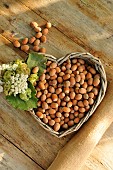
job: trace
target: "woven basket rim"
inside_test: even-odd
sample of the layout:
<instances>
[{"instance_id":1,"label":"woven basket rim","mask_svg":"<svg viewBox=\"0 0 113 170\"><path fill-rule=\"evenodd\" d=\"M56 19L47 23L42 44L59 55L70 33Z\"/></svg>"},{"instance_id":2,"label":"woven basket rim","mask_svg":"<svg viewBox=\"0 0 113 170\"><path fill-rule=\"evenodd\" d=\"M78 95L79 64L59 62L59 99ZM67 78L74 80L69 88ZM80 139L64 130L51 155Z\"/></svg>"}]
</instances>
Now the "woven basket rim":
<instances>
[{"instance_id":1,"label":"woven basket rim","mask_svg":"<svg viewBox=\"0 0 113 170\"><path fill-rule=\"evenodd\" d=\"M47 125L44 123L35 115L34 110L30 110L31 115L37 120L42 127L48 131L53 135L59 138L67 135L71 133L76 131L81 128L82 125L89 119L96 109L101 102L105 95L106 90L107 86L107 80L105 71L103 66L100 60L100 59L97 58L92 55L93 54L87 53L76 52L74 53L70 53L65 56L62 57L58 59L52 55L49 54L39 53L44 55L48 58L46 59L49 60L54 61L58 63L58 65L60 65L69 58L71 59L72 58L80 58L85 60L89 63L93 65L94 65L95 69L100 73L101 77L101 85L100 90L98 96L95 101L91 108L87 113L85 117L82 118L78 124L76 124L68 129L68 130L63 131L59 132L55 132L49 125Z\"/></svg>"}]
</instances>

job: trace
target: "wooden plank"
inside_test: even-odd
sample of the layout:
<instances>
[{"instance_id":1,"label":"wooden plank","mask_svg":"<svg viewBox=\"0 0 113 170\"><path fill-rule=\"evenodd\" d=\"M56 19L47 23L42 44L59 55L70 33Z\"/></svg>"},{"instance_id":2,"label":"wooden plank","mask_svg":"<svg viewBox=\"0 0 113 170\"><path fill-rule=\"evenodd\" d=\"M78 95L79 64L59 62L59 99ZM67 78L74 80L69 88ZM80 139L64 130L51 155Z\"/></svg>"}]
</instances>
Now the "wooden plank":
<instances>
[{"instance_id":1,"label":"wooden plank","mask_svg":"<svg viewBox=\"0 0 113 170\"><path fill-rule=\"evenodd\" d=\"M112 21L113 9L113 4L112 0L107 1L105 0L97 0L93 1L85 0L78 1L80 0L76 0L76 2L72 0L70 1L72 4L72 5L76 5L80 11L93 20L100 25L105 29L109 30L111 33L112 35L113 26L112 22L110 21Z\"/></svg>"},{"instance_id":2,"label":"wooden plank","mask_svg":"<svg viewBox=\"0 0 113 170\"><path fill-rule=\"evenodd\" d=\"M86 14L84 13L83 9L80 10L77 5L77 1L72 0L64 1L55 0L53 1L49 1L39 0L37 4L37 0L34 0L32 5L30 0L24 1L20 1L38 14L39 14L40 11L40 16L47 20L50 20L56 28L66 35L85 49L93 54L100 57L101 59L106 60L110 67L112 65L113 61L113 50L112 45L113 37L111 36L112 32L113 31L107 28L107 24L111 23L113 28L113 24L111 22L111 19L113 15L113 7L112 9L112 13L108 8L105 8L105 5L101 2L103 5L98 4L91 1L92 6L95 6L95 10L98 14L98 18L101 17L102 19L102 14L103 10L105 10L104 15L105 21L106 19L106 23L104 26L98 23L94 19L94 17L90 19L90 13L92 12L93 13L94 12L93 7L90 7L90 1L86 0L82 0L78 2L81 4L89 4L84 6L86 11L88 7L89 7L91 12ZM102 12L97 12L100 11Z\"/></svg>"},{"instance_id":3,"label":"wooden plank","mask_svg":"<svg viewBox=\"0 0 113 170\"><path fill-rule=\"evenodd\" d=\"M98 144L93 151L89 157L86 161L86 162L83 168L81 169L84 170L112 170L113 168L113 148L112 150L113 146L113 122L101 139Z\"/></svg>"},{"instance_id":4,"label":"wooden plank","mask_svg":"<svg viewBox=\"0 0 113 170\"><path fill-rule=\"evenodd\" d=\"M59 140L49 134L48 134L38 125L37 124L29 114L29 113L19 111L12 108L5 100L3 96L2 95L0 99L1 101L0 123L0 132L6 136L4 137L6 137L17 146L24 152L27 154L37 162L43 167L48 166L52 161L55 157L59 149L63 147L66 142L72 137L70 136ZM14 56L17 57L15 52L8 46L8 43L9 41L5 39L1 36L0 40L1 44L0 49L1 53L3 54L2 59L5 58L4 62L5 61L9 60L8 61L12 60ZM46 148L44 152L43 146ZM43 162L42 161L41 163L42 157L44 159ZM4 44L6 43L7 45ZM55 147L54 145L55 142ZM5 105L5 109L4 107ZM45 140L46 138L46 142ZM47 153L46 151L47 149Z\"/></svg>"},{"instance_id":5,"label":"wooden plank","mask_svg":"<svg viewBox=\"0 0 113 170\"><path fill-rule=\"evenodd\" d=\"M74 170L75 166L77 170L81 170L81 169L84 165L87 159L92 152L104 133L111 124L112 124L113 120L113 114L112 116L113 110L113 80L109 85L106 92L106 96L101 103L94 113L88 121L70 141L60 150L56 158L49 168L47 169L50 170Z\"/></svg>"},{"instance_id":6,"label":"wooden plank","mask_svg":"<svg viewBox=\"0 0 113 170\"><path fill-rule=\"evenodd\" d=\"M34 162L23 153L20 151L12 144L1 135L0 136L0 170L17 170L15 169L20 170L29 170L33 169L34 170L42 170L42 168L40 167Z\"/></svg>"},{"instance_id":7,"label":"wooden plank","mask_svg":"<svg viewBox=\"0 0 113 170\"><path fill-rule=\"evenodd\" d=\"M2 15L1 20L0 28L2 31L2 35L6 37L6 38L11 41L15 38L13 37L12 36L12 32L18 35L16 36L22 38L25 37L30 37L33 35L35 35L35 32L31 29L29 25L31 21L37 20L37 22L41 25L45 24L46 22L47 21L43 19L24 5L19 1L14 2L12 6L12 0L8 0L7 3L8 6L9 4L9 9L6 8L3 1L0 2L0 10ZM84 51L84 49L77 44L75 43L56 29L57 28L52 27L47 37L47 43L42 45L46 47L47 47L47 53L49 53L56 56L57 57L63 57L61 56L71 52L78 51ZM20 9L20 13L19 14L18 9ZM61 43L61 39L62 37L62 41ZM7 15L7 16L5 15L6 13ZM21 50L20 53L21 55Z\"/></svg>"},{"instance_id":8,"label":"wooden plank","mask_svg":"<svg viewBox=\"0 0 113 170\"><path fill-rule=\"evenodd\" d=\"M26 58L26 54L22 52L21 51L21 56L20 54L20 50L14 48L10 41L9 41L4 37L1 35L0 36L0 63L7 63L12 61L18 58Z\"/></svg>"},{"instance_id":9,"label":"wooden plank","mask_svg":"<svg viewBox=\"0 0 113 170\"><path fill-rule=\"evenodd\" d=\"M13 107L9 105L5 99L4 95L0 95L0 133L13 143L21 150L35 161L45 169L49 166L56 156L58 151L63 147L72 136L73 135L70 135L61 139L57 139L57 138L48 133L38 125L37 121L31 116L29 112L26 112L14 109ZM16 52L11 49L8 45L10 42L1 36L0 39L1 44L0 49L2 58L1 58L4 62L8 62L18 57Z\"/></svg>"},{"instance_id":10,"label":"wooden plank","mask_svg":"<svg viewBox=\"0 0 113 170\"><path fill-rule=\"evenodd\" d=\"M65 137L61 139L57 139L57 138L48 133L38 125L37 121L27 112L25 112L13 109L7 102L4 98L4 97L2 94L0 97L1 104L0 102L0 133L2 134L9 140L13 143L36 162L45 169L49 166L54 159L57 153L65 144L71 137L72 135Z\"/></svg>"},{"instance_id":11,"label":"wooden plank","mask_svg":"<svg viewBox=\"0 0 113 170\"><path fill-rule=\"evenodd\" d=\"M96 51L95 55L99 54L99 56L104 64L106 69L109 81L112 76L112 71L113 67L111 63L113 61L111 57L113 53L112 52L111 45L107 44L111 42L111 40L104 45L103 46L104 41L101 42L102 35L98 34L103 32L105 35L109 35L109 32L103 31L103 28L99 27L93 23L94 29L93 31L90 25L89 29L86 28L94 21L91 20L89 22L87 16L82 24L78 21L85 16L78 10L76 12L76 17L73 15L76 9L71 5L68 4L68 1L63 3L55 0L51 1L35 1L34 0L31 6L32 1L17 1L7 0L7 4L4 0L0 2L0 12L3 16L0 16L1 23L0 24L0 30L3 36L12 41L12 32L18 33L17 37L31 36L34 34L32 30L29 26L29 23L34 20L38 21L42 24L45 23L45 20L51 20L54 26L50 31L48 37L48 43L44 46L48 48L48 53L55 55L56 57L60 57L70 52L77 51L83 51L85 49L94 53L96 49L89 47L90 41L97 47L98 44L93 42L91 36L97 34L96 38L100 37L100 42L101 44L99 48L103 51L102 52ZM30 114L26 112L22 112L14 109L7 103L3 96L0 96L1 102L0 125L0 132L23 151L43 167L46 168L48 167L55 157L57 153L65 144L71 137L71 135L61 139L57 139L48 133L44 131L30 115ZM26 57L26 54L17 49L13 48L12 44L3 37L1 37L2 42L1 43L0 49L2 57L1 62L7 62L12 60L19 56ZM85 37L86 30L90 33L90 37ZM109 53L104 48L105 46L111 50ZM44 10L45 15L38 10ZM48 7L44 8L46 4ZM107 54L108 58L104 55ZM49 9L51 11L45 11ZM70 6L68 10L68 5ZM30 10L31 7L33 11ZM64 31L65 35L62 33ZM86 24L88 22L88 26ZM5 104L5 108L3 107ZM69 19L72 18L72 20Z\"/></svg>"},{"instance_id":12,"label":"wooden plank","mask_svg":"<svg viewBox=\"0 0 113 170\"><path fill-rule=\"evenodd\" d=\"M45 20L36 14L39 14L39 10L37 10L42 6L47 5L45 1L43 2L38 3L38 8L37 7L35 11L34 5L32 5L34 8L32 8L34 11L30 11L30 9L24 5L19 1L17 0L12 6L12 0L8 0L5 6L3 1L0 2L0 8L2 15L1 21L0 28L2 31L2 35L4 36L11 41L12 41L14 37L12 37L12 32L17 34L18 33L17 37L27 37L25 36L31 37L32 34L34 34L33 30L30 28L29 23L34 20L38 21L42 26L45 22ZM61 57L66 54L71 52L78 51L82 51L82 52L86 50L92 53L94 53L94 55L98 57L99 56L106 69L106 71L108 75L108 79L110 79L111 75L110 76L111 71L108 70L111 69L113 70L113 65L110 64L112 59L111 57L109 61L109 59L108 56L102 55L99 51L98 53L94 51L90 50L87 50L90 48L86 45L84 45L79 42L82 42L78 40L75 42L66 36L65 37L64 33L66 29L69 36L72 31L68 27L63 30L63 33L59 31L59 23L55 22L57 21L50 20L54 22L53 23L54 27L52 27L47 38L48 38L47 44L42 45L45 46L47 49L47 53L49 53L55 56L56 57ZM23 55L23 52L18 50L15 48L12 49L15 50L21 55ZM65 3L64 4L64 8L63 6L61 7L65 9L63 10L65 11L67 7ZM78 37L78 33L77 32L74 36L76 38L77 35ZM30 6L29 1L27 1L27 5ZM5 7L6 5L10 7L8 9ZM19 9L21 9L19 14L18 8ZM32 4L37 4L34 0L34 3ZM50 4L51 6L51 3L48 1L49 2L48 5ZM49 18L44 17L47 19L49 20ZM56 6L57 8L57 4L56 2ZM55 5L53 5L54 7L55 9ZM65 23L67 24L66 20ZM53 12L55 10L54 8ZM52 3L54 2L53 0ZM71 21L70 24L71 26Z\"/></svg>"}]
</instances>

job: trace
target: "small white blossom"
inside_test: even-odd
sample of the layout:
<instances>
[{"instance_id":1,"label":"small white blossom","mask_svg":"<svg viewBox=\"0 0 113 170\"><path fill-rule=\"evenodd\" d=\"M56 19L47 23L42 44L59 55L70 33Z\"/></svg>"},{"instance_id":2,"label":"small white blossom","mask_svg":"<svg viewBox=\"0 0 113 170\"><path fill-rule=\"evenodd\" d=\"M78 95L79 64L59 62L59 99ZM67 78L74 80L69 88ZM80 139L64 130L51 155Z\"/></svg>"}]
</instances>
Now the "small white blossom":
<instances>
[{"instance_id":1,"label":"small white blossom","mask_svg":"<svg viewBox=\"0 0 113 170\"><path fill-rule=\"evenodd\" d=\"M14 80L12 80L12 84L14 84Z\"/></svg>"},{"instance_id":2,"label":"small white blossom","mask_svg":"<svg viewBox=\"0 0 113 170\"><path fill-rule=\"evenodd\" d=\"M13 64L12 67L13 70L17 70L15 69L19 66L17 64Z\"/></svg>"},{"instance_id":3,"label":"small white blossom","mask_svg":"<svg viewBox=\"0 0 113 170\"><path fill-rule=\"evenodd\" d=\"M26 82L25 87L27 90L28 85Z\"/></svg>"},{"instance_id":4,"label":"small white blossom","mask_svg":"<svg viewBox=\"0 0 113 170\"><path fill-rule=\"evenodd\" d=\"M11 66L8 64L2 64L1 67L2 70L8 69L6 70L10 69Z\"/></svg>"},{"instance_id":5,"label":"small white blossom","mask_svg":"<svg viewBox=\"0 0 113 170\"><path fill-rule=\"evenodd\" d=\"M4 81L3 83L1 79L0 81L0 85L3 85L4 83Z\"/></svg>"},{"instance_id":6,"label":"small white blossom","mask_svg":"<svg viewBox=\"0 0 113 170\"><path fill-rule=\"evenodd\" d=\"M2 64L2 69L3 71L6 67L6 64Z\"/></svg>"},{"instance_id":7,"label":"small white blossom","mask_svg":"<svg viewBox=\"0 0 113 170\"><path fill-rule=\"evenodd\" d=\"M4 69L11 70L17 70L15 69L19 66L16 64L11 65L13 64L3 64L1 65L0 66L0 70L6 70Z\"/></svg>"},{"instance_id":8,"label":"small white blossom","mask_svg":"<svg viewBox=\"0 0 113 170\"><path fill-rule=\"evenodd\" d=\"M25 90L22 90L22 94L26 93L25 92Z\"/></svg>"},{"instance_id":9,"label":"small white blossom","mask_svg":"<svg viewBox=\"0 0 113 170\"><path fill-rule=\"evenodd\" d=\"M9 69L11 66L9 64L5 64L5 69Z\"/></svg>"},{"instance_id":10,"label":"small white blossom","mask_svg":"<svg viewBox=\"0 0 113 170\"><path fill-rule=\"evenodd\" d=\"M2 65L0 65L0 72L2 69Z\"/></svg>"},{"instance_id":11,"label":"small white blossom","mask_svg":"<svg viewBox=\"0 0 113 170\"><path fill-rule=\"evenodd\" d=\"M20 88L18 92L21 93L22 91Z\"/></svg>"},{"instance_id":12,"label":"small white blossom","mask_svg":"<svg viewBox=\"0 0 113 170\"><path fill-rule=\"evenodd\" d=\"M20 84L20 81L18 80L15 82L18 84Z\"/></svg>"},{"instance_id":13,"label":"small white blossom","mask_svg":"<svg viewBox=\"0 0 113 170\"><path fill-rule=\"evenodd\" d=\"M17 96L16 95L21 93L25 93L25 92L28 87L28 85L27 81L28 75L24 75L23 73L21 74L16 74L15 76L11 76L11 83L10 81L11 85L11 88L9 92L10 95L10 93L15 95L13 96Z\"/></svg>"},{"instance_id":14,"label":"small white blossom","mask_svg":"<svg viewBox=\"0 0 113 170\"><path fill-rule=\"evenodd\" d=\"M16 91L12 88L11 91L12 92Z\"/></svg>"},{"instance_id":15,"label":"small white blossom","mask_svg":"<svg viewBox=\"0 0 113 170\"><path fill-rule=\"evenodd\" d=\"M18 79L18 77L16 77L13 79L17 81Z\"/></svg>"},{"instance_id":16,"label":"small white blossom","mask_svg":"<svg viewBox=\"0 0 113 170\"><path fill-rule=\"evenodd\" d=\"M16 77L19 78L21 76L18 74L16 74Z\"/></svg>"},{"instance_id":17,"label":"small white blossom","mask_svg":"<svg viewBox=\"0 0 113 170\"><path fill-rule=\"evenodd\" d=\"M15 92L14 92L14 93L15 98L17 93Z\"/></svg>"},{"instance_id":18,"label":"small white blossom","mask_svg":"<svg viewBox=\"0 0 113 170\"><path fill-rule=\"evenodd\" d=\"M14 86L17 86L19 84L16 82L14 82Z\"/></svg>"},{"instance_id":19,"label":"small white blossom","mask_svg":"<svg viewBox=\"0 0 113 170\"><path fill-rule=\"evenodd\" d=\"M0 84L0 93L3 92L3 88Z\"/></svg>"},{"instance_id":20,"label":"small white blossom","mask_svg":"<svg viewBox=\"0 0 113 170\"><path fill-rule=\"evenodd\" d=\"M28 77L28 75L25 75L26 80Z\"/></svg>"},{"instance_id":21,"label":"small white blossom","mask_svg":"<svg viewBox=\"0 0 113 170\"><path fill-rule=\"evenodd\" d=\"M13 82L15 78L13 77L15 76L11 76L11 79Z\"/></svg>"},{"instance_id":22,"label":"small white blossom","mask_svg":"<svg viewBox=\"0 0 113 170\"><path fill-rule=\"evenodd\" d=\"M18 91L18 87L15 87L15 91Z\"/></svg>"},{"instance_id":23,"label":"small white blossom","mask_svg":"<svg viewBox=\"0 0 113 170\"><path fill-rule=\"evenodd\" d=\"M21 72L21 77L25 77L26 76L22 73Z\"/></svg>"},{"instance_id":24,"label":"small white blossom","mask_svg":"<svg viewBox=\"0 0 113 170\"><path fill-rule=\"evenodd\" d=\"M11 88L14 88L14 85L11 85Z\"/></svg>"}]
</instances>

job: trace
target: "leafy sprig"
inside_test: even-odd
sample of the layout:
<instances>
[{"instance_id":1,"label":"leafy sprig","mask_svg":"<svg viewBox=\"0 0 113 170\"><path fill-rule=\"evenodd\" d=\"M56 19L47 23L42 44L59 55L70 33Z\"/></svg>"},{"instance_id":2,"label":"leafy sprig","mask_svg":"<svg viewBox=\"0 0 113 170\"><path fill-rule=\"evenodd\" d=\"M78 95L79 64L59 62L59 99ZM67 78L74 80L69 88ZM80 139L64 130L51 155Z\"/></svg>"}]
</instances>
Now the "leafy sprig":
<instances>
[{"instance_id":1,"label":"leafy sprig","mask_svg":"<svg viewBox=\"0 0 113 170\"><path fill-rule=\"evenodd\" d=\"M22 110L29 110L33 108L37 108L37 103L38 99L35 97L36 93L36 91L34 87L30 82L28 87L31 89L32 93L31 91L31 99L30 97L28 101L26 101L22 100L19 96L18 94L16 97L14 95L8 96L6 96L7 101L15 108Z\"/></svg>"},{"instance_id":2,"label":"leafy sprig","mask_svg":"<svg viewBox=\"0 0 113 170\"><path fill-rule=\"evenodd\" d=\"M19 95L16 95L16 98L14 95L6 96L7 101L15 108L23 110L28 110L33 108L37 108L37 103L38 99L36 97L36 90L34 86L28 81L28 88L32 89L31 90L31 98L28 99L30 100L25 101L20 98ZM35 52L32 53L30 53L26 62L26 65L27 63L29 70L30 68L30 75L32 71L32 69L36 66L40 67L39 68L39 70L37 74L38 74L37 76L43 75L41 74L43 73L45 68L46 68L46 62L47 60L45 56L41 54L39 54Z\"/></svg>"}]
</instances>

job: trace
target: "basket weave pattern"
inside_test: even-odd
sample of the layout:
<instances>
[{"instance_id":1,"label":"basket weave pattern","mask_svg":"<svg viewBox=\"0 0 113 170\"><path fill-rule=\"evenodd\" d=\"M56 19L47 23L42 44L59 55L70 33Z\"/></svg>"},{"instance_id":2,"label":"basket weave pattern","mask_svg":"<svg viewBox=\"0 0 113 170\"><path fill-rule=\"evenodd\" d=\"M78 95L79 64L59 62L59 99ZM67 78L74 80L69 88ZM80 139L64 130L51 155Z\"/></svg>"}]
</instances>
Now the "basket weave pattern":
<instances>
[{"instance_id":1,"label":"basket weave pattern","mask_svg":"<svg viewBox=\"0 0 113 170\"><path fill-rule=\"evenodd\" d=\"M95 101L91 108L86 114L86 116L82 118L78 124L74 125L67 130L59 132L55 132L52 128L41 121L35 114L33 110L30 111L31 115L38 121L41 126L52 134L56 136L57 137L62 137L71 133L72 132L77 131L89 118L94 112L102 100L104 98L107 86L107 82L106 75L104 68L100 60L89 53L81 53L77 52L75 53L71 53L59 59L56 59L54 56L47 54L44 55L46 56L48 60L54 61L58 63L58 65L60 65L69 58L71 59L74 58L80 58L84 60L88 63L94 66L95 68L101 76L101 85L100 90L98 96Z\"/></svg>"}]
</instances>

